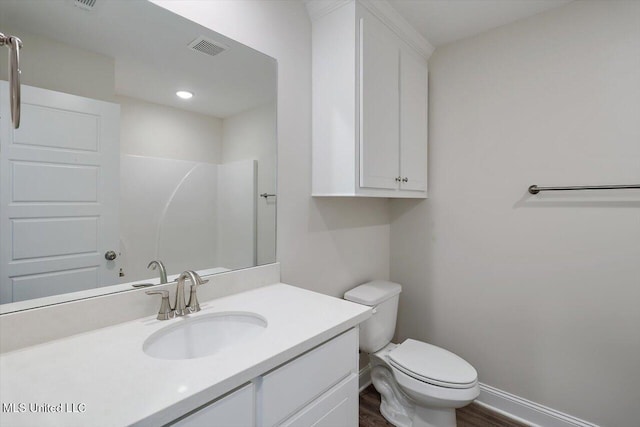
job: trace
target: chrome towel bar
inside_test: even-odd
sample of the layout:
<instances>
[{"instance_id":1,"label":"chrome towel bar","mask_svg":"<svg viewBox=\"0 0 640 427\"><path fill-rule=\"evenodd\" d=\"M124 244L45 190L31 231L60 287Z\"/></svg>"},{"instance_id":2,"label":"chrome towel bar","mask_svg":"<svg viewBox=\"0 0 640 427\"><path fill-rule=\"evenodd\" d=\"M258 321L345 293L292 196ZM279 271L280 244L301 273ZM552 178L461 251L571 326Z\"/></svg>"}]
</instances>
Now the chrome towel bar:
<instances>
[{"instance_id":1,"label":"chrome towel bar","mask_svg":"<svg viewBox=\"0 0 640 427\"><path fill-rule=\"evenodd\" d=\"M532 194L537 194L542 191L562 191L585 190L600 190L623 189L640 189L640 184L633 184L631 185L610 185L588 186L575 186L553 187L540 187L536 185L532 185L528 188L528 192Z\"/></svg>"},{"instance_id":2,"label":"chrome towel bar","mask_svg":"<svg viewBox=\"0 0 640 427\"><path fill-rule=\"evenodd\" d=\"M262 197L266 199L269 197L276 197L276 194L273 194L263 193L259 195L261 196L259 197Z\"/></svg>"}]
</instances>

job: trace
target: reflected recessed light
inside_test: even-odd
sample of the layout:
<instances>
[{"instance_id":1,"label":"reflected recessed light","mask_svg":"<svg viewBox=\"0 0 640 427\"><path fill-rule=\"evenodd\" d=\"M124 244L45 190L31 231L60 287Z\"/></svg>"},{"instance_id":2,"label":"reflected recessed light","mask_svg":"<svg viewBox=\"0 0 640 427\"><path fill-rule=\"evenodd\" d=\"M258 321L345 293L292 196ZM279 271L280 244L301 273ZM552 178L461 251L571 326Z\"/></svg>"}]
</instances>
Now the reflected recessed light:
<instances>
[{"instance_id":1,"label":"reflected recessed light","mask_svg":"<svg viewBox=\"0 0 640 427\"><path fill-rule=\"evenodd\" d=\"M176 94L179 97L183 99L189 99L193 97L193 93L188 91L177 91Z\"/></svg>"}]
</instances>

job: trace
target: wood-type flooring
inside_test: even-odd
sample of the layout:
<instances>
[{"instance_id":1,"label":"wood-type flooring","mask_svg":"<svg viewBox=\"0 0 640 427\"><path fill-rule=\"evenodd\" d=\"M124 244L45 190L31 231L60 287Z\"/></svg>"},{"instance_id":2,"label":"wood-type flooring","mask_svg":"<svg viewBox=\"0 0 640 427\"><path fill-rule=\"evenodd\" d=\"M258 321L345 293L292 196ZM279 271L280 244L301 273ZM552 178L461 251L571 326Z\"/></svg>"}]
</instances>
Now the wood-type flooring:
<instances>
[{"instance_id":1,"label":"wood-type flooring","mask_svg":"<svg viewBox=\"0 0 640 427\"><path fill-rule=\"evenodd\" d=\"M475 403L469 405L456 411L457 427L527 427L527 425L507 417L501 414ZM390 423L386 421L379 411L380 401L380 396L373 386L369 386L360 393L359 406L359 427L394 427Z\"/></svg>"}]
</instances>

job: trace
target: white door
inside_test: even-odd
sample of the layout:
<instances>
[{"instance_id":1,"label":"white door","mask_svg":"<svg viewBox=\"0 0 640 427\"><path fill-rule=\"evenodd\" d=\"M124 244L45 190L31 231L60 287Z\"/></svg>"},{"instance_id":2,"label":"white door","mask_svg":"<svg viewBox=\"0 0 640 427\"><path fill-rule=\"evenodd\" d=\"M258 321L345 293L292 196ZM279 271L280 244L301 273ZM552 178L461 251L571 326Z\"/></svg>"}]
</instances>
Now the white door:
<instances>
[{"instance_id":1,"label":"white door","mask_svg":"<svg viewBox=\"0 0 640 427\"><path fill-rule=\"evenodd\" d=\"M373 16L366 16L360 23L360 145L360 187L390 189L398 189L397 179L399 170L399 48L394 33Z\"/></svg>"},{"instance_id":2,"label":"white door","mask_svg":"<svg viewBox=\"0 0 640 427\"><path fill-rule=\"evenodd\" d=\"M21 127L15 131L11 126L7 82L0 82L0 304L77 291L117 283L118 271L117 261L106 261L105 254L108 250L118 253L119 129L119 105L22 85Z\"/></svg>"},{"instance_id":3,"label":"white door","mask_svg":"<svg viewBox=\"0 0 640 427\"><path fill-rule=\"evenodd\" d=\"M401 53L400 70L400 162L401 190L409 190L426 191L427 185L427 109L428 92L427 64L423 58L404 49Z\"/></svg>"}]
</instances>

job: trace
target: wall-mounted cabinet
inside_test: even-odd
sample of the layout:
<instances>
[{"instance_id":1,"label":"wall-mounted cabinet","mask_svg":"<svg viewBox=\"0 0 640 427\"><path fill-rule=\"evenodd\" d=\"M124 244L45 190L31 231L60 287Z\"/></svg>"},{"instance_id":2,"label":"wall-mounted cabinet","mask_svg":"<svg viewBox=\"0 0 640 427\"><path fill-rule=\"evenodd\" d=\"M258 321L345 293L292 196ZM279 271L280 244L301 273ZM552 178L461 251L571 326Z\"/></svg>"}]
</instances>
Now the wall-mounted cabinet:
<instances>
[{"instance_id":1,"label":"wall-mounted cabinet","mask_svg":"<svg viewBox=\"0 0 640 427\"><path fill-rule=\"evenodd\" d=\"M343 196L425 198L427 194L427 108L428 96L427 75L427 58L433 49L390 9L380 8L387 3L359 1L331 3L319 11L307 3L313 22L313 196Z\"/></svg>"}]
</instances>

